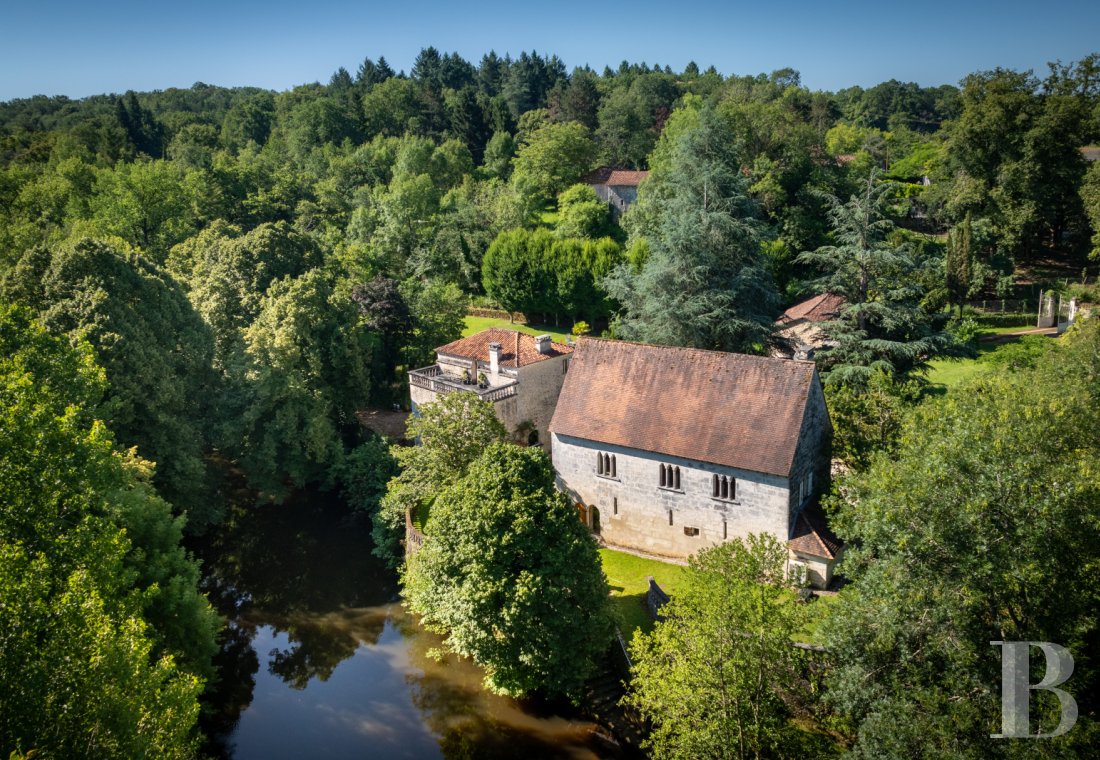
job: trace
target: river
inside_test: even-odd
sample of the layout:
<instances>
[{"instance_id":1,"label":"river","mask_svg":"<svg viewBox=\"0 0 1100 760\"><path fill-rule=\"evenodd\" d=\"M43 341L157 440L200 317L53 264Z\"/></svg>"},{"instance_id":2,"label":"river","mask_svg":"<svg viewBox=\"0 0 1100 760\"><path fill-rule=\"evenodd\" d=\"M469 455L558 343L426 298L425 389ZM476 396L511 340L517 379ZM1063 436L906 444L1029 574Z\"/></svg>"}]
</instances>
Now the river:
<instances>
[{"instance_id":1,"label":"river","mask_svg":"<svg viewBox=\"0 0 1100 760\"><path fill-rule=\"evenodd\" d=\"M220 680L209 694L203 724L209 740L205 750L216 757L250 760L261 758L465 758L612 757L620 755L607 730L582 718L571 705L512 700L491 694L481 687L483 673L473 664L454 655L439 656L440 638L421 629L399 602L397 576L372 557L369 521L326 496L301 495L283 504L232 508L224 525L193 547L203 563L204 590L227 621L216 663Z\"/></svg>"}]
</instances>

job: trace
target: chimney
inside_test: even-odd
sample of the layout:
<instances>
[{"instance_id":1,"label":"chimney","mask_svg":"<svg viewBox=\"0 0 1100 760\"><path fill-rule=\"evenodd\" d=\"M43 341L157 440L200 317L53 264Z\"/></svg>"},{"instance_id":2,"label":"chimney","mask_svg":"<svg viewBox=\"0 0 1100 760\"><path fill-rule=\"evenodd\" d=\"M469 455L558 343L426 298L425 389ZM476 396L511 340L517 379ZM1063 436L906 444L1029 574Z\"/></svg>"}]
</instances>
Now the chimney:
<instances>
[{"instance_id":1,"label":"chimney","mask_svg":"<svg viewBox=\"0 0 1100 760\"><path fill-rule=\"evenodd\" d=\"M502 347L499 342L491 342L489 345L490 371L491 375L495 380L499 372Z\"/></svg>"},{"instance_id":2,"label":"chimney","mask_svg":"<svg viewBox=\"0 0 1100 760\"><path fill-rule=\"evenodd\" d=\"M536 336L535 340L538 353L543 354L547 354L551 353L551 336L547 334Z\"/></svg>"}]
</instances>

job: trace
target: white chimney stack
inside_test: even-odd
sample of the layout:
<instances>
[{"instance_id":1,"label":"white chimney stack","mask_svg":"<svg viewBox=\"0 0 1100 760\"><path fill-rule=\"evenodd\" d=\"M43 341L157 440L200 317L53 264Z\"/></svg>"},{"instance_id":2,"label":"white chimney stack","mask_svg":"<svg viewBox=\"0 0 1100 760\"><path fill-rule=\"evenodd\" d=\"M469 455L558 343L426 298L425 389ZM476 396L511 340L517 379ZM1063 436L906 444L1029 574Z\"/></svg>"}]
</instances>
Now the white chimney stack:
<instances>
[{"instance_id":1,"label":"white chimney stack","mask_svg":"<svg viewBox=\"0 0 1100 760\"><path fill-rule=\"evenodd\" d=\"M498 375L500 366L500 362L502 347L499 342L490 342L489 347L490 370L491 376L495 379Z\"/></svg>"},{"instance_id":2,"label":"white chimney stack","mask_svg":"<svg viewBox=\"0 0 1100 760\"><path fill-rule=\"evenodd\" d=\"M551 336L548 334L544 334L535 337L536 347L539 354L547 354L551 353Z\"/></svg>"}]
</instances>

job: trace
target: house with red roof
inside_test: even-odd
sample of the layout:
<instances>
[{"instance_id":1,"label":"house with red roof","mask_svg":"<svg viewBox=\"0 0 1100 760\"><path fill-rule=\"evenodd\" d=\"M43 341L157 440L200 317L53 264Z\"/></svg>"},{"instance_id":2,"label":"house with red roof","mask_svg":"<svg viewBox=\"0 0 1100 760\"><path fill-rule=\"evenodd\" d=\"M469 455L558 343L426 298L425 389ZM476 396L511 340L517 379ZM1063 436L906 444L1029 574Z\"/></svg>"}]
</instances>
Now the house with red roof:
<instances>
[{"instance_id":1,"label":"house with red roof","mask_svg":"<svg viewBox=\"0 0 1100 760\"><path fill-rule=\"evenodd\" d=\"M829 341L822 328L822 324L837 319L845 302L844 297L836 294L824 293L795 304L788 309L775 321L775 332L781 346L775 354L789 358L812 359L817 350L828 345Z\"/></svg>"},{"instance_id":2,"label":"house with red roof","mask_svg":"<svg viewBox=\"0 0 1100 760\"><path fill-rule=\"evenodd\" d=\"M553 342L550 335L533 336L513 330L493 328L436 348L436 364L408 372L413 413L444 395L458 391L468 391L493 404L496 414L517 443L548 446L548 429L573 351L573 347Z\"/></svg>"},{"instance_id":3,"label":"house with red roof","mask_svg":"<svg viewBox=\"0 0 1100 760\"><path fill-rule=\"evenodd\" d=\"M639 171L615 169L608 167L603 167L586 176L582 181L592 187L600 199L609 204L616 219L620 215L633 203L637 200L638 187L649 175L649 171Z\"/></svg>"},{"instance_id":4,"label":"house with red roof","mask_svg":"<svg viewBox=\"0 0 1100 760\"><path fill-rule=\"evenodd\" d=\"M790 572L823 589L829 584L843 547L829 529L815 499L829 475L829 447L832 429L814 362L608 340L582 338L576 347L549 427L553 460L559 488L571 497L588 526L607 544L659 556L684 559L702 548L751 534L769 533L788 546Z\"/></svg>"}]
</instances>

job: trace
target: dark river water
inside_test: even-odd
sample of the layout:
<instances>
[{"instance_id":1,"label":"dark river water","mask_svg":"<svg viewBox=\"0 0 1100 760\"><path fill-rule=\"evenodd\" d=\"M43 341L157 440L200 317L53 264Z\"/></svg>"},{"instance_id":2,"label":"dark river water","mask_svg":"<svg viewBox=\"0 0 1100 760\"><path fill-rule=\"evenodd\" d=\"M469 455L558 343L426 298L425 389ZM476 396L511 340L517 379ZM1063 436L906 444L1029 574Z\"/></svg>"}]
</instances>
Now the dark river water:
<instances>
[{"instance_id":1,"label":"dark river water","mask_svg":"<svg viewBox=\"0 0 1100 760\"><path fill-rule=\"evenodd\" d=\"M208 709L204 722L210 755L243 760L262 758L462 758L613 757L619 754L604 729L584 719L569 704L522 703L490 694L481 687L482 672L470 662L451 656L439 657L440 638L423 631L399 603L397 577L371 556L369 521L323 495L301 496L284 504L234 508L223 526L194 549L203 561L205 591L228 622L217 663L221 680L207 697Z\"/></svg>"}]
</instances>

